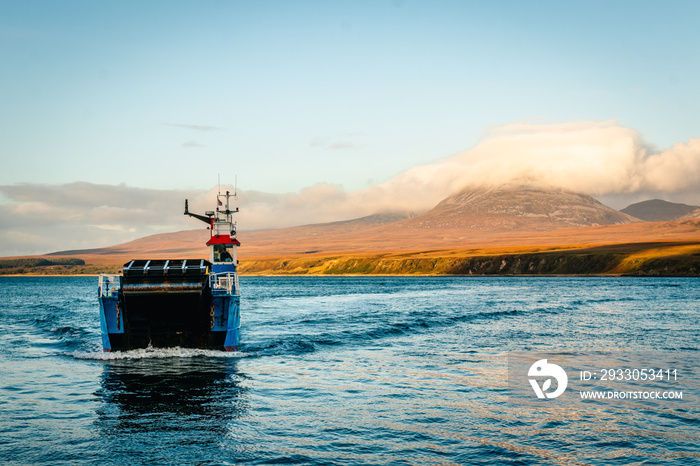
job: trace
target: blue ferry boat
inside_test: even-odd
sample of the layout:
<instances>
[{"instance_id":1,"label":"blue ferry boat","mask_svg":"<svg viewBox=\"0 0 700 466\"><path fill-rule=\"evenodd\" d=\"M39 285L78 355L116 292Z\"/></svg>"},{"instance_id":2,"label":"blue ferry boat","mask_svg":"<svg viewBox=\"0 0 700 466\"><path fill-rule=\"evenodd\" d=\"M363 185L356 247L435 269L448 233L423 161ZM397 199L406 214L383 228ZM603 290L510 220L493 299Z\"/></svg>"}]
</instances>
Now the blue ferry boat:
<instances>
[{"instance_id":1,"label":"blue ferry boat","mask_svg":"<svg viewBox=\"0 0 700 466\"><path fill-rule=\"evenodd\" d=\"M184 214L209 224L210 238L206 243L209 247L209 260L199 259L140 259L128 261L118 275L100 274L98 288L102 340L104 352L154 347L177 347L215 349L236 352L240 338L240 293L238 275L237 247L241 244L236 238L236 225L232 217L239 209L230 209L230 199L235 196L227 191L224 195L217 193L217 208L202 215L189 212L187 199Z\"/></svg>"}]
</instances>

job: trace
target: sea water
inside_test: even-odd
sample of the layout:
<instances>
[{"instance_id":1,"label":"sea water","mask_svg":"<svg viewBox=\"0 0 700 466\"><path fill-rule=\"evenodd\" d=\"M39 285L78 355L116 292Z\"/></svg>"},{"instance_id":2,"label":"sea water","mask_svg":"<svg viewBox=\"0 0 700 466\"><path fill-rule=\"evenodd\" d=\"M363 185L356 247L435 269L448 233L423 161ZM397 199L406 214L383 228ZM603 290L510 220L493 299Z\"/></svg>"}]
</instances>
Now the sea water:
<instances>
[{"instance_id":1,"label":"sea water","mask_svg":"<svg viewBox=\"0 0 700 466\"><path fill-rule=\"evenodd\" d=\"M118 353L101 352L96 277L0 277L0 464L305 464L316 465L339 464L700 464L700 416L696 359L700 345L700 278L443 277L241 277L242 345L238 354L188 349L147 349ZM690 354L681 370L684 399L666 403L614 401L568 402L556 400L530 405L513 402L507 374L509 355L530 353L583 354Z\"/></svg>"}]
</instances>

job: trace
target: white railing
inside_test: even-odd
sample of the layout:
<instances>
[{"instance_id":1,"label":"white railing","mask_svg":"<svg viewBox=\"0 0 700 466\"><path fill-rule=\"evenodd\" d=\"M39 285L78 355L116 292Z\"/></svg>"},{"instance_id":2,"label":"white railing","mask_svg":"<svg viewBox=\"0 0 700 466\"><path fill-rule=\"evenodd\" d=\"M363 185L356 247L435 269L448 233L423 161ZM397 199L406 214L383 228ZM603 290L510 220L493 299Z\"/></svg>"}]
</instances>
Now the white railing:
<instances>
[{"instance_id":1,"label":"white railing","mask_svg":"<svg viewBox=\"0 0 700 466\"><path fill-rule=\"evenodd\" d=\"M215 291L223 291L227 294L238 294L239 287L238 274L234 273L221 273L223 274L212 275L212 289Z\"/></svg>"},{"instance_id":2,"label":"white railing","mask_svg":"<svg viewBox=\"0 0 700 466\"><path fill-rule=\"evenodd\" d=\"M101 297L107 297L116 296L120 289L120 275L114 275L100 274L99 279L99 292Z\"/></svg>"},{"instance_id":3,"label":"white railing","mask_svg":"<svg viewBox=\"0 0 700 466\"><path fill-rule=\"evenodd\" d=\"M232 230L231 226L231 222L229 222L224 219L215 219L213 226L214 226L214 230L213 235L230 235Z\"/></svg>"}]
</instances>

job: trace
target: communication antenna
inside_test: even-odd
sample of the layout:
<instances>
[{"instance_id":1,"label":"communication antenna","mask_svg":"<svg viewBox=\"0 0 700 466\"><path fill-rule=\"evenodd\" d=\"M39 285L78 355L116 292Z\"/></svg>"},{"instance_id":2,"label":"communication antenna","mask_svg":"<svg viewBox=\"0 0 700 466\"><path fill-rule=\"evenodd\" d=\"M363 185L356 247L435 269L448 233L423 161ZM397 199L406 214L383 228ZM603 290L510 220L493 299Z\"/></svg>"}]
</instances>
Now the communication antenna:
<instances>
[{"instance_id":1,"label":"communication antenna","mask_svg":"<svg viewBox=\"0 0 700 466\"><path fill-rule=\"evenodd\" d=\"M233 196L236 201L238 199L237 194L237 175L235 175L234 178L234 192Z\"/></svg>"}]
</instances>

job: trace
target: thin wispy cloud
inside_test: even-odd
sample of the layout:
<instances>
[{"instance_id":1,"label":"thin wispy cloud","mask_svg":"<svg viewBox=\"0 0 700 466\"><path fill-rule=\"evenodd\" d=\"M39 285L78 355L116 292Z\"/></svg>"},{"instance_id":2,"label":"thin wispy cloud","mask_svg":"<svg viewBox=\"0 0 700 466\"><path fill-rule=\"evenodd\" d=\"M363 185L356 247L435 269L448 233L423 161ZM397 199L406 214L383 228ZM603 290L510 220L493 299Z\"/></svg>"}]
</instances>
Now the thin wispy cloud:
<instances>
[{"instance_id":1,"label":"thin wispy cloud","mask_svg":"<svg viewBox=\"0 0 700 466\"><path fill-rule=\"evenodd\" d=\"M338 150L351 149L357 147L357 144L347 141L341 141L332 144L328 146L329 149L334 150Z\"/></svg>"},{"instance_id":2,"label":"thin wispy cloud","mask_svg":"<svg viewBox=\"0 0 700 466\"><path fill-rule=\"evenodd\" d=\"M347 138L329 139L317 138L313 140L309 143L310 147L331 150L341 150L354 149L359 147L361 145Z\"/></svg>"},{"instance_id":3,"label":"thin wispy cloud","mask_svg":"<svg viewBox=\"0 0 700 466\"><path fill-rule=\"evenodd\" d=\"M180 127L197 131L201 131L205 132L214 131L224 130L225 128L207 125L184 124L168 124L168 126Z\"/></svg>"}]
</instances>

